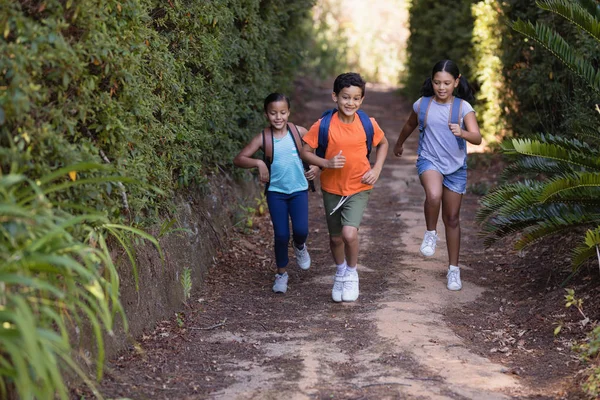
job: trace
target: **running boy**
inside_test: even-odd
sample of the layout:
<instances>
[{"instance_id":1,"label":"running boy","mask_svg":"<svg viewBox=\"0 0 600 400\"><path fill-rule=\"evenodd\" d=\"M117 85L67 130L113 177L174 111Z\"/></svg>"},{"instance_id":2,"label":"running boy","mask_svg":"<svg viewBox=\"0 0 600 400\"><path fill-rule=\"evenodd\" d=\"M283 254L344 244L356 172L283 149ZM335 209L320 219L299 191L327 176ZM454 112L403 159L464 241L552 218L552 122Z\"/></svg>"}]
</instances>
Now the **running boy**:
<instances>
[{"instance_id":1,"label":"running boy","mask_svg":"<svg viewBox=\"0 0 600 400\"><path fill-rule=\"evenodd\" d=\"M332 299L336 302L346 301L351 303L359 297L359 281L357 267L359 248L358 229L372 189L379 177L388 151L388 142L383 132L375 120L367 117L362 111L357 114L365 96L365 82L358 73L345 73L338 76L334 82L332 97L338 108L329 112L312 126L304 138L305 143L301 155L302 159L308 163L322 168L321 185L330 241L330 248L337 267L332 292ZM372 169L367 155L372 145L376 147L376 160Z\"/></svg>"}]
</instances>

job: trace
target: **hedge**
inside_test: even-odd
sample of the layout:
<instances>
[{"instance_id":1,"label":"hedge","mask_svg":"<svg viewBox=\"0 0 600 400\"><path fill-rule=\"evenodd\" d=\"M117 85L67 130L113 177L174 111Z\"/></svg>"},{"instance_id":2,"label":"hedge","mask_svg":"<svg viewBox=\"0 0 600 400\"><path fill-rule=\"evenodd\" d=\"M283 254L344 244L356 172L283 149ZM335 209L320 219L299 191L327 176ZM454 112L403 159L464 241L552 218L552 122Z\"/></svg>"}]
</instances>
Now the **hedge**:
<instances>
[{"instance_id":1,"label":"hedge","mask_svg":"<svg viewBox=\"0 0 600 400\"><path fill-rule=\"evenodd\" d=\"M206 1L162 0L81 0L13 1L3 0L0 22L3 34L0 40L0 80L0 170L4 175L10 171L35 178L44 172L81 161L110 162L120 173L165 190L164 196L144 190L142 186L125 188L134 221L157 215L158 211L167 207L174 190L192 184L201 184L216 167L229 165L234 154L263 123L262 100L271 91L288 89L301 62L312 0L224 0ZM110 183L100 187L68 192L68 197L98 209L106 209L111 216L123 215L124 207L119 188Z\"/></svg>"}]
</instances>

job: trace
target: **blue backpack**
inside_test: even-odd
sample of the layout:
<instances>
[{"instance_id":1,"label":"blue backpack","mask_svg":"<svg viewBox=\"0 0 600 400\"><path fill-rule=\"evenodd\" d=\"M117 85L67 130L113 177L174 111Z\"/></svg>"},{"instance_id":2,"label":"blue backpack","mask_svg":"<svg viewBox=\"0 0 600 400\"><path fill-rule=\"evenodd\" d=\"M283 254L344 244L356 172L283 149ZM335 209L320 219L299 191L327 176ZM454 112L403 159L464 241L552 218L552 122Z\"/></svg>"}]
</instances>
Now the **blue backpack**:
<instances>
[{"instance_id":1,"label":"blue backpack","mask_svg":"<svg viewBox=\"0 0 600 400\"><path fill-rule=\"evenodd\" d=\"M319 127L318 142L318 146L315 152L317 156L324 158L328 144L329 129L332 116L339 110L335 109L331 109L323 113ZM363 110L358 110L357 113L360 119L366 134L367 153L366 156L368 160L371 152L374 133L374 127L368 115Z\"/></svg>"},{"instance_id":2,"label":"blue backpack","mask_svg":"<svg viewBox=\"0 0 600 400\"><path fill-rule=\"evenodd\" d=\"M423 97L419 105L418 120L419 124L418 127L421 134L424 134L428 112L432 102L432 97ZM454 96L453 102L451 106L449 118L449 123L456 124L460 124L460 120L462 108L463 99ZM466 140L463 138L456 137L457 142L460 150L466 150Z\"/></svg>"}]
</instances>

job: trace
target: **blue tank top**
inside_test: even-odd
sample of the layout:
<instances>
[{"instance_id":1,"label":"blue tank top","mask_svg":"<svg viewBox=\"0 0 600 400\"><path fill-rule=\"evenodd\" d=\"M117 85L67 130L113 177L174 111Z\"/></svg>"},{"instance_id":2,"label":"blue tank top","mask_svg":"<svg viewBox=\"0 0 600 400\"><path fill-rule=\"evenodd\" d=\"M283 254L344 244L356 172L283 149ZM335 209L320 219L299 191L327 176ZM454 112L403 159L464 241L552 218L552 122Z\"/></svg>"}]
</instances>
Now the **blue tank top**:
<instances>
[{"instance_id":1,"label":"blue tank top","mask_svg":"<svg viewBox=\"0 0 600 400\"><path fill-rule=\"evenodd\" d=\"M308 182L304 175L304 169L291 133L288 129L287 134L282 138L278 139L274 137L273 156L271 167L270 181L268 191L278 192L282 193L289 194L308 189Z\"/></svg>"}]
</instances>

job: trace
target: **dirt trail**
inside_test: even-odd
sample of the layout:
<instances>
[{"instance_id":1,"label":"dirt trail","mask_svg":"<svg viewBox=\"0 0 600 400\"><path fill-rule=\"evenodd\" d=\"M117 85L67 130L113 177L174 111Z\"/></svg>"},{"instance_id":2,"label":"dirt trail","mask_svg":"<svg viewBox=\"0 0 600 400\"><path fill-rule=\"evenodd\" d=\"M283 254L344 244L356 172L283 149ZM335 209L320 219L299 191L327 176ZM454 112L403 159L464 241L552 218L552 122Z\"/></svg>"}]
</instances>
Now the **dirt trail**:
<instances>
[{"instance_id":1,"label":"dirt trail","mask_svg":"<svg viewBox=\"0 0 600 400\"><path fill-rule=\"evenodd\" d=\"M316 193L310 195L311 218L309 244L313 265L309 271L301 271L292 264L288 294L283 296L271 294L272 270L271 232L267 224L253 236L231 238L231 245L213 269L193 309L180 316L179 324L168 320L139 341L143 352L128 351L112 362L102 388L107 397L125 397L140 399L480 399L525 398L528 391L503 367L470 351L465 342L443 320L448 311L477 301L483 290L474 283L473 270L463 265L463 291L450 293L445 286L446 251L441 220L437 226L442 235L436 256L425 260L418 251L424 228L422 209L423 194L414 166L417 135L413 134L401 160L390 156L372 197L360 231L361 249L359 260L361 295L356 303L332 303L330 296L334 268L328 248L328 241L320 195ZM393 146L409 109L388 87L368 87L364 109L377 119ZM332 106L329 89L323 88L291 119L307 127L325 109ZM463 253L482 251L468 248L469 236L477 232L468 228L463 231L465 247Z\"/></svg>"}]
</instances>

